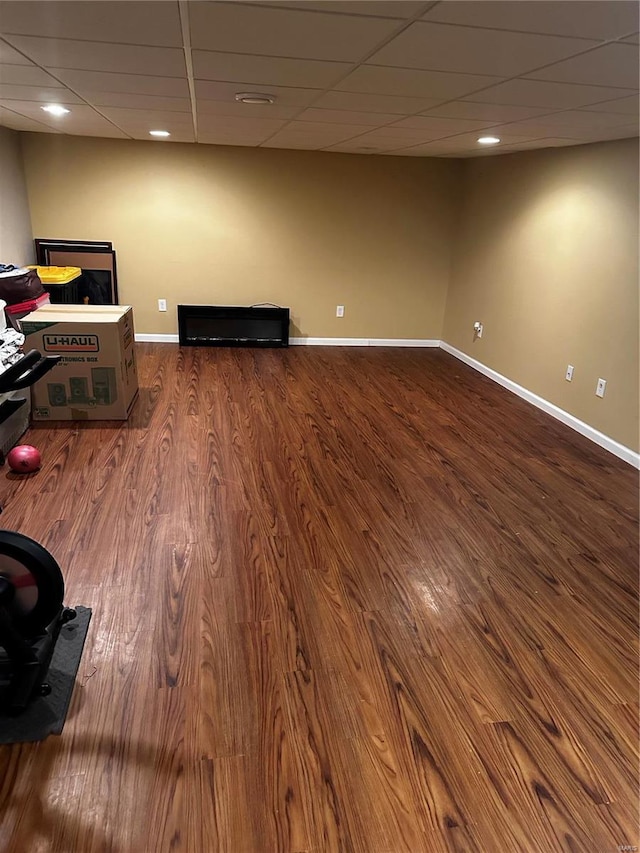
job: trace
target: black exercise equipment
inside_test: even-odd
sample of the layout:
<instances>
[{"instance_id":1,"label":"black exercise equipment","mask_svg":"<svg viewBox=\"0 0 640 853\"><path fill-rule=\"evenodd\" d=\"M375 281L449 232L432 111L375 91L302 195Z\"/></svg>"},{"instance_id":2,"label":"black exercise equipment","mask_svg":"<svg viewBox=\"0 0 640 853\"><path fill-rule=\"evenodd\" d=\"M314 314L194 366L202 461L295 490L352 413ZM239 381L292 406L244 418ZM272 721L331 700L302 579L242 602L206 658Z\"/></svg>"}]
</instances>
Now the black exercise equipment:
<instances>
[{"instance_id":1,"label":"black exercise equipment","mask_svg":"<svg viewBox=\"0 0 640 853\"><path fill-rule=\"evenodd\" d=\"M34 349L23 355L13 364L0 373L0 424L4 423L22 407L26 405L27 399L23 396L15 393L27 388L35 383L53 368L60 360L61 356L42 356L38 350ZM7 447L0 448L0 465L5 463L3 449L7 451Z\"/></svg>"},{"instance_id":2,"label":"black exercise equipment","mask_svg":"<svg viewBox=\"0 0 640 853\"><path fill-rule=\"evenodd\" d=\"M64 585L61 570L52 555L36 541L14 531L0 530L0 712L17 714L24 710L35 696L48 694L50 688L46 681L49 664L62 626L76 616L75 610L63 607ZM17 391L26 389L51 370L60 361L60 356L43 356L35 349L24 355L0 374L0 424L26 401L11 396Z\"/></svg>"},{"instance_id":3,"label":"black exercise equipment","mask_svg":"<svg viewBox=\"0 0 640 853\"><path fill-rule=\"evenodd\" d=\"M77 616L75 610L63 606L64 584L61 570L54 558L45 548L34 540L14 531L0 530L0 712L18 714L36 697L51 692L46 677L53 652L62 626Z\"/></svg>"},{"instance_id":4,"label":"black exercise equipment","mask_svg":"<svg viewBox=\"0 0 640 853\"><path fill-rule=\"evenodd\" d=\"M38 350L33 349L21 356L21 358L0 373L0 394L8 393L29 387L51 370L60 360L61 356L42 356Z\"/></svg>"}]
</instances>

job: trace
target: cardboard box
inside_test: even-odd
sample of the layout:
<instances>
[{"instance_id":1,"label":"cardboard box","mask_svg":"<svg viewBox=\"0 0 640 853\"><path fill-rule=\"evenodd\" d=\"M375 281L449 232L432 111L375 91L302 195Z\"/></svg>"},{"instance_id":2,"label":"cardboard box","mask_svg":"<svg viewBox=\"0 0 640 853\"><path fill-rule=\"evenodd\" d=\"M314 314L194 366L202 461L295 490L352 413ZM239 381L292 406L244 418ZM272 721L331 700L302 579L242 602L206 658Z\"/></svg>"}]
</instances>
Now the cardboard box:
<instances>
[{"instance_id":1,"label":"cardboard box","mask_svg":"<svg viewBox=\"0 0 640 853\"><path fill-rule=\"evenodd\" d=\"M32 418L39 421L72 420L126 420L137 395L138 387L134 340L133 310L130 306L58 305L45 305L20 320L25 339L24 350L37 349L44 355L61 355L61 362L32 387Z\"/></svg>"}]
</instances>

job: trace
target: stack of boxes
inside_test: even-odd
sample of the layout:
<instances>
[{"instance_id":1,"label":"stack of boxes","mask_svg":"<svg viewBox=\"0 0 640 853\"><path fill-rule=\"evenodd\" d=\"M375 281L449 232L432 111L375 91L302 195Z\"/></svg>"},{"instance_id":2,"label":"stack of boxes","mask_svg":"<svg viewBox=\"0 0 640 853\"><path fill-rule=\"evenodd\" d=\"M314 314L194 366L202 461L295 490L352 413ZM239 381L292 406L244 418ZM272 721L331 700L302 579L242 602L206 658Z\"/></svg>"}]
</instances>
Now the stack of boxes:
<instances>
[{"instance_id":1,"label":"stack of boxes","mask_svg":"<svg viewBox=\"0 0 640 853\"><path fill-rule=\"evenodd\" d=\"M131 306L63 305L44 305L22 319L21 324L25 339L24 350L37 349L44 355L60 355L61 359L58 365L32 388L32 418L39 421L76 420L126 420L137 396L138 388L134 341L133 312Z\"/></svg>"}]
</instances>

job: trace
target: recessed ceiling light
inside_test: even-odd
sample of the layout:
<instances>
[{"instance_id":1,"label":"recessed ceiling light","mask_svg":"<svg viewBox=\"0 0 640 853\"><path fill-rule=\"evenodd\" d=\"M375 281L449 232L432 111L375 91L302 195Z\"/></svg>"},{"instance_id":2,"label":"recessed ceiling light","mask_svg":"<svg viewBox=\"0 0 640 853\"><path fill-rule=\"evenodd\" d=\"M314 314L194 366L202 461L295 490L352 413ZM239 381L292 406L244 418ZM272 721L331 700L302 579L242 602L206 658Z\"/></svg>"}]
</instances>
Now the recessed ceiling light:
<instances>
[{"instance_id":1,"label":"recessed ceiling light","mask_svg":"<svg viewBox=\"0 0 640 853\"><path fill-rule=\"evenodd\" d=\"M477 143L484 145L494 145L500 143L500 138L493 136L486 136L478 138Z\"/></svg>"},{"instance_id":2,"label":"recessed ceiling light","mask_svg":"<svg viewBox=\"0 0 640 853\"><path fill-rule=\"evenodd\" d=\"M169 132L165 130L152 130L148 132L152 136L156 137L165 138L170 136L170 132Z\"/></svg>"},{"instance_id":3,"label":"recessed ceiling light","mask_svg":"<svg viewBox=\"0 0 640 853\"><path fill-rule=\"evenodd\" d=\"M55 116L61 116L66 114L70 112L70 110L60 105L56 104L44 105L41 109Z\"/></svg>"},{"instance_id":4,"label":"recessed ceiling light","mask_svg":"<svg viewBox=\"0 0 640 853\"><path fill-rule=\"evenodd\" d=\"M272 104L275 100L275 96L263 93L238 93L234 96L236 101L248 104L254 104L258 105L263 104Z\"/></svg>"}]
</instances>

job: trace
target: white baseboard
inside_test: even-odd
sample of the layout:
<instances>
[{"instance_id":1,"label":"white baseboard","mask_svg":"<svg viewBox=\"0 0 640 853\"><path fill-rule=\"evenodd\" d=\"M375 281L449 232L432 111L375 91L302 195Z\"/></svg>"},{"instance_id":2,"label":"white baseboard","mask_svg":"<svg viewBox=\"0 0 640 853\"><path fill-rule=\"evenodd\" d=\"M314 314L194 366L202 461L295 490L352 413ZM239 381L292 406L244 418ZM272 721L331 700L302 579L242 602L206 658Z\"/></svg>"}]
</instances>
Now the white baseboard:
<instances>
[{"instance_id":1,"label":"white baseboard","mask_svg":"<svg viewBox=\"0 0 640 853\"><path fill-rule=\"evenodd\" d=\"M157 334L135 333L135 342L150 342L173 343L179 343L179 338L178 334Z\"/></svg>"},{"instance_id":2,"label":"white baseboard","mask_svg":"<svg viewBox=\"0 0 640 853\"><path fill-rule=\"evenodd\" d=\"M539 396L445 342L441 340L440 347L447 352L545 412L605 449L636 468L640 468L640 454L614 440L552 403Z\"/></svg>"},{"instance_id":3,"label":"white baseboard","mask_svg":"<svg viewBox=\"0 0 640 853\"><path fill-rule=\"evenodd\" d=\"M344 338L294 337L288 342L293 346L342 346L363 347L376 346L399 347L439 347L476 370L576 431L636 468L640 469L640 454L614 440L562 409L443 341L431 339L390 339ZM143 342L179 343L178 334L155 334L137 333L134 340Z\"/></svg>"},{"instance_id":4,"label":"white baseboard","mask_svg":"<svg viewBox=\"0 0 640 853\"><path fill-rule=\"evenodd\" d=\"M441 341L426 339L385 339L353 338L328 338L306 337L294 337L289 340L290 345L295 346L349 346L364 347L375 346L398 347L439 347Z\"/></svg>"},{"instance_id":5,"label":"white baseboard","mask_svg":"<svg viewBox=\"0 0 640 853\"><path fill-rule=\"evenodd\" d=\"M439 340L421 339L380 339L358 338L328 338L306 337L293 337L288 340L291 346L305 345L312 346L368 346L409 347L437 347L441 344ZM179 336L175 334L158 334L136 333L134 339L139 342L179 343Z\"/></svg>"}]
</instances>

